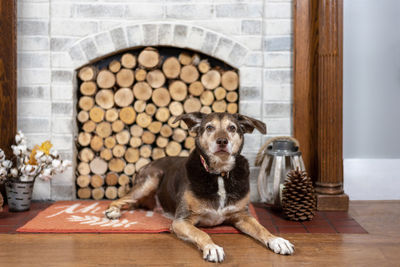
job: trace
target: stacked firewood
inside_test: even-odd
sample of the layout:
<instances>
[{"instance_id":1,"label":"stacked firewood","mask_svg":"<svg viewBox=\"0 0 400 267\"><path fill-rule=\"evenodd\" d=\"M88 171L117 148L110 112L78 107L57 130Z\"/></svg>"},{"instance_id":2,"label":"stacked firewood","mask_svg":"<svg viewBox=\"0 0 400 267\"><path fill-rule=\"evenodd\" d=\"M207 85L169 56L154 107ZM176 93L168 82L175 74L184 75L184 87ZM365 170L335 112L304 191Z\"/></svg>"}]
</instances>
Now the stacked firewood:
<instances>
[{"instance_id":1,"label":"stacked firewood","mask_svg":"<svg viewBox=\"0 0 400 267\"><path fill-rule=\"evenodd\" d=\"M83 67L78 71L79 87L78 115L79 133L77 138L78 154L77 177L78 198L113 199L124 196L128 191L136 172L151 161L166 156L187 156L194 145L194 133L189 133L184 122L173 123L175 117L185 113L200 111L204 113L217 112L237 113L238 109L238 74L235 70L212 65L209 60L203 58L195 53L183 52L174 56L162 56L158 50L149 47L139 51L122 54L101 67L93 65Z\"/></svg>"}]
</instances>

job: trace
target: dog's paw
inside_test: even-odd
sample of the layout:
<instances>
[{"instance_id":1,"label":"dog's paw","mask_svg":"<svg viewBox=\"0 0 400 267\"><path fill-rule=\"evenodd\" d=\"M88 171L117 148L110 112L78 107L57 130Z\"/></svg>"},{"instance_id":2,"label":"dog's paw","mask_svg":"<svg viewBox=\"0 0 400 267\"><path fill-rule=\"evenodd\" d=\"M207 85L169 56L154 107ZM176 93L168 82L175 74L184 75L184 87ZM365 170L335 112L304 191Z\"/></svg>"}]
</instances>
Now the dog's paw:
<instances>
[{"instance_id":1,"label":"dog's paw","mask_svg":"<svg viewBox=\"0 0 400 267\"><path fill-rule=\"evenodd\" d=\"M203 259L212 262L222 262L224 259L224 252L223 248L217 245L213 244L209 244L205 246L203 250Z\"/></svg>"},{"instance_id":2,"label":"dog's paw","mask_svg":"<svg viewBox=\"0 0 400 267\"><path fill-rule=\"evenodd\" d=\"M289 242L289 241L279 237L275 237L269 240L268 241L268 247L277 254L290 255L294 253L294 245Z\"/></svg>"},{"instance_id":3,"label":"dog's paw","mask_svg":"<svg viewBox=\"0 0 400 267\"><path fill-rule=\"evenodd\" d=\"M105 211L105 216L109 219L119 219L121 216L121 212L119 208L115 207L111 207Z\"/></svg>"}]
</instances>

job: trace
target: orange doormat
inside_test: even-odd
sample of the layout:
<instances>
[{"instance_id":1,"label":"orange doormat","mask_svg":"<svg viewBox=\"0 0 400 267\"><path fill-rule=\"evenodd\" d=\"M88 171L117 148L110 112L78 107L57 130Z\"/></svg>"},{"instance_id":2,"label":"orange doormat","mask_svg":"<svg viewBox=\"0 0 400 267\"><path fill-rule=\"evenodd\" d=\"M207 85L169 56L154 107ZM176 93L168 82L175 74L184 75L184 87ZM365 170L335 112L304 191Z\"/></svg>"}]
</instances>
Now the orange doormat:
<instances>
[{"instance_id":1,"label":"orange doormat","mask_svg":"<svg viewBox=\"0 0 400 267\"><path fill-rule=\"evenodd\" d=\"M104 212L111 201L60 201L53 204L41 212L34 218L21 227L17 229L17 232L44 233L152 233L169 232L171 220L156 212L144 210L138 210L122 211L122 217L118 220L109 220L104 216ZM239 233L236 229L230 226L219 226L208 228L201 228L208 233ZM250 204L250 211L257 219L254 207Z\"/></svg>"}]
</instances>

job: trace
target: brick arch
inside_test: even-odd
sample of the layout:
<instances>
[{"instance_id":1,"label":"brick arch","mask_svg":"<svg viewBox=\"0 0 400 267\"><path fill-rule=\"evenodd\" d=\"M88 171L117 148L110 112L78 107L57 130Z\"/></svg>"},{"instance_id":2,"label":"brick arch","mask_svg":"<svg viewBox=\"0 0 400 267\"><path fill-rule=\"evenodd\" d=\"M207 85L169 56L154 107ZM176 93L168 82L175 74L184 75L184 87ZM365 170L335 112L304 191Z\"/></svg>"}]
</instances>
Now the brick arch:
<instances>
[{"instance_id":1,"label":"brick arch","mask_svg":"<svg viewBox=\"0 0 400 267\"><path fill-rule=\"evenodd\" d=\"M135 47L164 45L195 50L214 57L234 67L239 68L245 63L245 59L249 52L249 48L227 36L202 27L195 26L188 24L163 22L134 24L116 27L110 30L94 34L83 38L74 43L69 50L69 54L72 60L74 70L101 57L127 49Z\"/></svg>"}]
</instances>

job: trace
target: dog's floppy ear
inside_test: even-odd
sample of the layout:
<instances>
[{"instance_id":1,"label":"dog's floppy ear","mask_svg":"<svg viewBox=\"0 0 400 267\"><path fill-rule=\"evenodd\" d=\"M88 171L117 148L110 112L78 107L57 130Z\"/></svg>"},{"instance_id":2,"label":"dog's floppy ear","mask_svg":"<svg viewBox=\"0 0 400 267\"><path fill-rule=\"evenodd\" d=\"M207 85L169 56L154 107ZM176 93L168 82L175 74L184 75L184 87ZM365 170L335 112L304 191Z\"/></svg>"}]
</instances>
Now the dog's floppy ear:
<instances>
[{"instance_id":1,"label":"dog's floppy ear","mask_svg":"<svg viewBox=\"0 0 400 267\"><path fill-rule=\"evenodd\" d=\"M239 125L244 133L252 133L255 127L259 132L261 132L262 134L266 134L266 124L263 122L244 115L238 114L233 115L235 116L237 120Z\"/></svg>"},{"instance_id":2,"label":"dog's floppy ear","mask_svg":"<svg viewBox=\"0 0 400 267\"><path fill-rule=\"evenodd\" d=\"M183 120L191 131L196 131L199 126L200 126L201 122L206 115L206 114L199 112L193 112L191 113L183 114L176 117L173 123L175 123L181 120Z\"/></svg>"}]
</instances>

